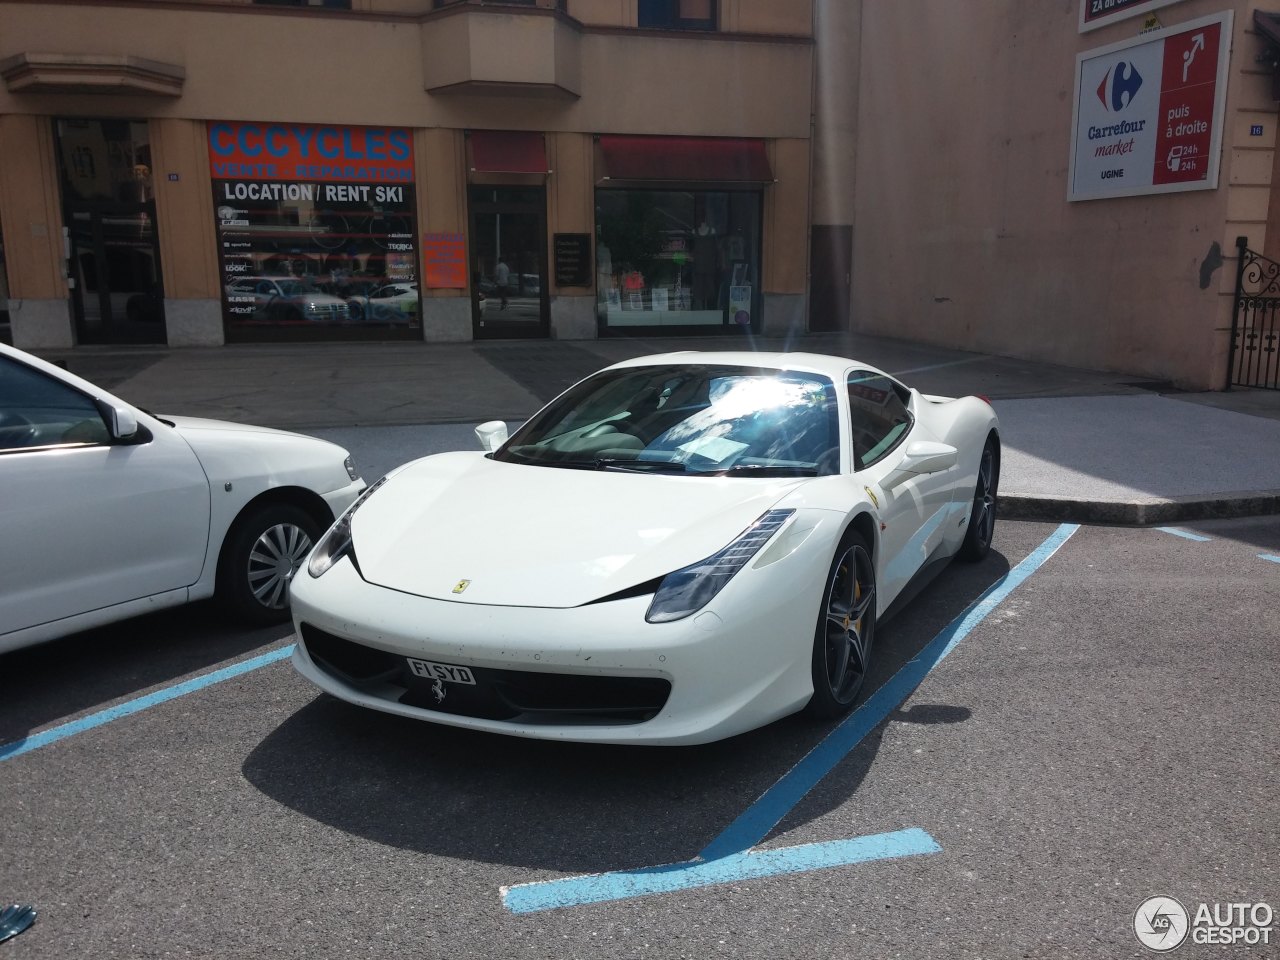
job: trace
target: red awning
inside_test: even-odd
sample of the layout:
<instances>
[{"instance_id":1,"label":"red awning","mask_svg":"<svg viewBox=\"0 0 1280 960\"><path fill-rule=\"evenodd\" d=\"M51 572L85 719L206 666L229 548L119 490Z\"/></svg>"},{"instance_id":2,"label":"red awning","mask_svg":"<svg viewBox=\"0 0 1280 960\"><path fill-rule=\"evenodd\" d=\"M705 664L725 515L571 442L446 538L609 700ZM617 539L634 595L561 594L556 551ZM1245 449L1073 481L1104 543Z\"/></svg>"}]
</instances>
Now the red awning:
<instances>
[{"instance_id":1,"label":"red awning","mask_svg":"<svg viewBox=\"0 0 1280 960\"><path fill-rule=\"evenodd\" d=\"M472 172L491 173L531 173L544 174L548 172L543 133L537 132L484 131L471 131L469 137L471 168Z\"/></svg>"},{"instance_id":2,"label":"red awning","mask_svg":"<svg viewBox=\"0 0 1280 960\"><path fill-rule=\"evenodd\" d=\"M746 139L601 135L598 139L603 165L603 179L685 182L748 183L771 183L774 179L762 140Z\"/></svg>"}]
</instances>

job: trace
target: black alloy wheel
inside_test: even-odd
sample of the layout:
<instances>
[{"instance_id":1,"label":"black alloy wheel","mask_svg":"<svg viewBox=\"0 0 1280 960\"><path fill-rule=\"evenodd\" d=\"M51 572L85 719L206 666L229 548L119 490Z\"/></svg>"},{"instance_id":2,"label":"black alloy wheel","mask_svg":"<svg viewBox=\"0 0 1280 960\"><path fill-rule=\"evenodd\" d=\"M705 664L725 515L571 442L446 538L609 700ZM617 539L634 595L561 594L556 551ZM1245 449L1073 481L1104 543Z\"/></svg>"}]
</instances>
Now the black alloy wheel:
<instances>
[{"instance_id":1,"label":"black alloy wheel","mask_svg":"<svg viewBox=\"0 0 1280 960\"><path fill-rule=\"evenodd\" d=\"M993 538L996 518L999 475L999 457L993 440L989 439L985 445L980 463L967 530L958 554L959 558L971 562L981 561L988 554Z\"/></svg>"},{"instance_id":2,"label":"black alloy wheel","mask_svg":"<svg viewBox=\"0 0 1280 960\"><path fill-rule=\"evenodd\" d=\"M847 713L856 700L869 670L877 620L876 599L876 576L870 550L860 534L849 532L840 544L830 569L815 635L812 668L814 693L806 709L810 715L823 719L831 719Z\"/></svg>"}]
</instances>

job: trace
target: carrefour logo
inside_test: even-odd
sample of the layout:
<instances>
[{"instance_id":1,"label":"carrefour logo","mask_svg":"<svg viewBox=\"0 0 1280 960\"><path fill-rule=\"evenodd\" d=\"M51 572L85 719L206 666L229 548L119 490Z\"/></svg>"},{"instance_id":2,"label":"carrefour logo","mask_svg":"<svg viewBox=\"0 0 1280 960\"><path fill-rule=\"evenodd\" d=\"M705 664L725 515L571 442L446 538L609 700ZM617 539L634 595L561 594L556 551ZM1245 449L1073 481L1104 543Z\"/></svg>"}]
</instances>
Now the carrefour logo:
<instances>
[{"instance_id":1,"label":"carrefour logo","mask_svg":"<svg viewBox=\"0 0 1280 960\"><path fill-rule=\"evenodd\" d=\"M1131 63L1121 60L1108 70L1097 90L1097 94L1105 109L1112 112L1118 112L1131 104L1143 81L1135 66Z\"/></svg>"}]
</instances>

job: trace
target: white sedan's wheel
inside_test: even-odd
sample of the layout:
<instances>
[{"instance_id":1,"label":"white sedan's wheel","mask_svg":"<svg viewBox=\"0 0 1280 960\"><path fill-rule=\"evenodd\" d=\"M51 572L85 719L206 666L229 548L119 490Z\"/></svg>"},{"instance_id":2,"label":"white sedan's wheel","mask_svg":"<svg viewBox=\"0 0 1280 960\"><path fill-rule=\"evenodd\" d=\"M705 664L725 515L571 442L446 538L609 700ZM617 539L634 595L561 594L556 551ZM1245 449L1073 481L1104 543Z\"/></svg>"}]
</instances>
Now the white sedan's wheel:
<instances>
[{"instance_id":1,"label":"white sedan's wheel","mask_svg":"<svg viewBox=\"0 0 1280 960\"><path fill-rule=\"evenodd\" d=\"M862 536L851 531L845 537L837 551L830 570L815 635L812 668L814 692L806 711L812 715L827 720L847 713L856 700L868 673L876 625L876 578L870 551Z\"/></svg>"},{"instance_id":2,"label":"white sedan's wheel","mask_svg":"<svg viewBox=\"0 0 1280 960\"><path fill-rule=\"evenodd\" d=\"M241 517L230 531L222 553L219 573L218 596L236 617L251 623L266 625L286 621L289 616L288 585L307 556L320 532L319 524L301 508L290 504L277 503L265 505Z\"/></svg>"}]
</instances>

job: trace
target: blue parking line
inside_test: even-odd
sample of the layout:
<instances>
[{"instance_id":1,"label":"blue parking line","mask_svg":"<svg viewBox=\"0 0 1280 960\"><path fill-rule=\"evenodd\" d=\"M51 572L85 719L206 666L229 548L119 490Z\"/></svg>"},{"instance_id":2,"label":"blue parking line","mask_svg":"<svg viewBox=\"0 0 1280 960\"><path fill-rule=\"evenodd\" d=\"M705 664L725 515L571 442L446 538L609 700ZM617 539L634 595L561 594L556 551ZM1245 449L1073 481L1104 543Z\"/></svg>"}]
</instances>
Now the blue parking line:
<instances>
[{"instance_id":1,"label":"blue parking line","mask_svg":"<svg viewBox=\"0 0 1280 960\"><path fill-rule=\"evenodd\" d=\"M1275 563L1280 564L1280 556L1269 554L1261 553L1256 555L1261 559Z\"/></svg>"},{"instance_id":2,"label":"blue parking line","mask_svg":"<svg viewBox=\"0 0 1280 960\"><path fill-rule=\"evenodd\" d=\"M936 853L942 849L926 831L914 828L905 830L850 839L741 853L710 862L676 864L594 876L576 877L504 888L502 892L504 904L512 913L525 914L566 906L609 901L791 873L806 872L863 862Z\"/></svg>"},{"instance_id":3,"label":"blue parking line","mask_svg":"<svg viewBox=\"0 0 1280 960\"><path fill-rule=\"evenodd\" d=\"M755 877L803 869L774 849L775 859L754 860L763 852L752 851L796 804L920 685L926 676L980 623L1020 585L1042 567L1079 528L1079 524L1062 524L1020 563L1010 570L825 738L691 861L643 870L622 871L536 882L502 889L504 905L514 912L526 912L621 899L724 882L712 865L727 861L727 881L743 876ZM853 844L881 839L892 834L837 842ZM908 856L936 849L906 851L892 856ZM742 874L741 870L762 871Z\"/></svg>"},{"instance_id":4,"label":"blue parking line","mask_svg":"<svg viewBox=\"0 0 1280 960\"><path fill-rule=\"evenodd\" d=\"M1210 542L1213 538L1175 527L1155 527L1157 531L1169 534L1192 541L1199 542Z\"/></svg>"},{"instance_id":5,"label":"blue parking line","mask_svg":"<svg viewBox=\"0 0 1280 960\"><path fill-rule=\"evenodd\" d=\"M16 741L0 745L0 762L13 758L121 718L135 714L150 708L231 678L242 675L286 658L292 654L295 645L291 644L271 652L151 693Z\"/></svg>"}]
</instances>

